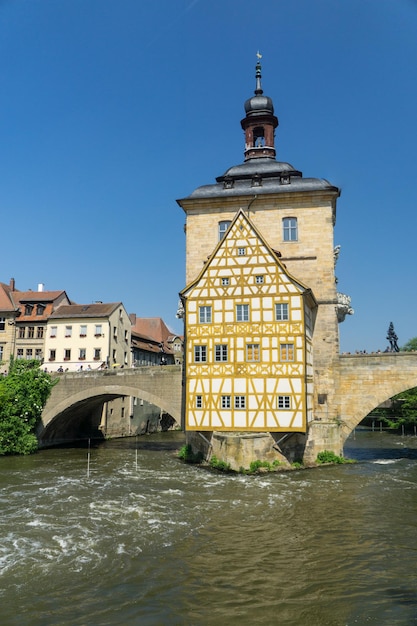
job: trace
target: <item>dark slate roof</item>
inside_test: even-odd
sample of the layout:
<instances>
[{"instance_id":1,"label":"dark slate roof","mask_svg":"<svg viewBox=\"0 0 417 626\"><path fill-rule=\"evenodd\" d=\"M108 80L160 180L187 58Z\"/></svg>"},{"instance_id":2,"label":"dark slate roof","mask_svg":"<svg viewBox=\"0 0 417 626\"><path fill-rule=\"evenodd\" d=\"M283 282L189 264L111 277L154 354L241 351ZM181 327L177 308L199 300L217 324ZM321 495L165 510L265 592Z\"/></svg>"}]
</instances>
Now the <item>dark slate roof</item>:
<instances>
[{"instance_id":1,"label":"dark slate roof","mask_svg":"<svg viewBox=\"0 0 417 626\"><path fill-rule=\"evenodd\" d=\"M276 193L289 193L293 192L329 190L339 192L338 188L332 185L326 179L310 178L303 178L302 173L288 163L277 161L271 158L252 158L241 164L229 168L223 175L216 178L216 184L206 185L197 188L186 199L209 198L222 196L229 197L244 195L258 195ZM258 183L254 185L254 179Z\"/></svg>"}]
</instances>

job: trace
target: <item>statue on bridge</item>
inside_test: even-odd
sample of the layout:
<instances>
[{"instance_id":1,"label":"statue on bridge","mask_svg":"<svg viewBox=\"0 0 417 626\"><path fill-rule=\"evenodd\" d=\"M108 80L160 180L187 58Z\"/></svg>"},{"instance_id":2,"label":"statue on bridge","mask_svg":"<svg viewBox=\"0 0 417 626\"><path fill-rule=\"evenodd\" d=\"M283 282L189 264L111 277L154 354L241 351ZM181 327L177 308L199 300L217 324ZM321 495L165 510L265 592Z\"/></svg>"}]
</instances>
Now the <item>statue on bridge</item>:
<instances>
[{"instance_id":1,"label":"statue on bridge","mask_svg":"<svg viewBox=\"0 0 417 626\"><path fill-rule=\"evenodd\" d=\"M398 338L394 330L394 326L392 322L390 322L386 339L390 342L390 347L388 351L393 352L399 352L398 342Z\"/></svg>"}]
</instances>

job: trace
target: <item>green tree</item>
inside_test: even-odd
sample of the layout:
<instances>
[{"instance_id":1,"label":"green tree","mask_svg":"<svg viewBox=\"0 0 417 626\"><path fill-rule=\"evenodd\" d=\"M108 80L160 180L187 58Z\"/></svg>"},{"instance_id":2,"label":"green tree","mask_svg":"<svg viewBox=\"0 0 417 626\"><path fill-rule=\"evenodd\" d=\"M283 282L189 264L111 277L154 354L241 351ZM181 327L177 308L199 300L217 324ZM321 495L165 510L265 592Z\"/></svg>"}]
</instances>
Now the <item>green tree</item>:
<instances>
[{"instance_id":1,"label":"green tree","mask_svg":"<svg viewBox=\"0 0 417 626\"><path fill-rule=\"evenodd\" d=\"M410 339L405 345L401 347L401 351L417 351L417 337L413 337L415 338Z\"/></svg>"},{"instance_id":2,"label":"green tree","mask_svg":"<svg viewBox=\"0 0 417 626\"><path fill-rule=\"evenodd\" d=\"M41 370L39 361L28 361L18 360L11 362L8 375L0 379L0 455L13 454L28 454L37 450L37 441L34 431L40 420L43 408L50 394L54 382L49 375Z\"/></svg>"}]
</instances>

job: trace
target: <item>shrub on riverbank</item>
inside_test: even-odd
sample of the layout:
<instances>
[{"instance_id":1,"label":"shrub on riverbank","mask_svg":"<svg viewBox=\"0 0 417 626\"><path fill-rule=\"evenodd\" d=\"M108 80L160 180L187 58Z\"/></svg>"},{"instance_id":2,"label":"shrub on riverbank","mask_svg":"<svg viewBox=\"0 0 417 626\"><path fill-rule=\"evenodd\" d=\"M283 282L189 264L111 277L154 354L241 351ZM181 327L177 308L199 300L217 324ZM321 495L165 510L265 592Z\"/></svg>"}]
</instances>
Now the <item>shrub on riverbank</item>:
<instances>
[{"instance_id":1,"label":"shrub on riverbank","mask_svg":"<svg viewBox=\"0 0 417 626\"><path fill-rule=\"evenodd\" d=\"M34 452L38 446L34 431L40 420L43 408L50 394L52 387L55 383L48 374L41 370L39 360L28 361L19 360L11 362L8 375L0 379L0 455L19 454L28 454Z\"/></svg>"}]
</instances>

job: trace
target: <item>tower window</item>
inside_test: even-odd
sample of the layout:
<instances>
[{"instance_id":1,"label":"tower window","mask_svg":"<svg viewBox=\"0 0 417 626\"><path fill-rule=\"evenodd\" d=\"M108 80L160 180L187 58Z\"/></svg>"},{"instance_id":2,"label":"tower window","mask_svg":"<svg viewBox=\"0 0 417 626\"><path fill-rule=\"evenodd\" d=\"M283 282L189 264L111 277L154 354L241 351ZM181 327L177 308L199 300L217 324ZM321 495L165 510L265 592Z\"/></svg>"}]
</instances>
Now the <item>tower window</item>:
<instances>
[{"instance_id":1,"label":"tower window","mask_svg":"<svg viewBox=\"0 0 417 626\"><path fill-rule=\"evenodd\" d=\"M257 127L253 129L254 146L257 147L263 147L265 146L265 142L264 129L263 127Z\"/></svg>"},{"instance_id":2,"label":"tower window","mask_svg":"<svg viewBox=\"0 0 417 626\"><path fill-rule=\"evenodd\" d=\"M297 218L292 217L288 217L282 219L283 227L283 241L298 241L298 233Z\"/></svg>"},{"instance_id":3,"label":"tower window","mask_svg":"<svg viewBox=\"0 0 417 626\"><path fill-rule=\"evenodd\" d=\"M218 223L218 227L219 241L224 237L231 223L231 221L229 220L223 220L225 221L221 221Z\"/></svg>"}]
</instances>

